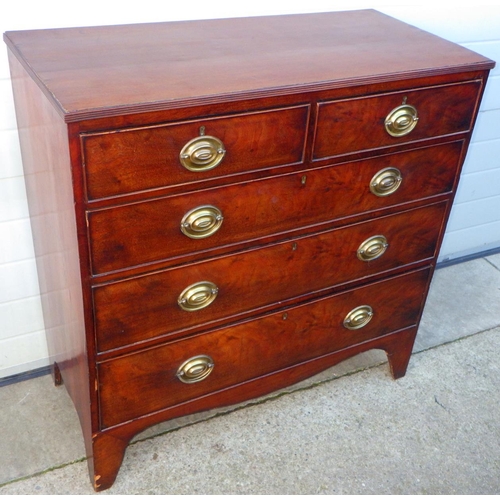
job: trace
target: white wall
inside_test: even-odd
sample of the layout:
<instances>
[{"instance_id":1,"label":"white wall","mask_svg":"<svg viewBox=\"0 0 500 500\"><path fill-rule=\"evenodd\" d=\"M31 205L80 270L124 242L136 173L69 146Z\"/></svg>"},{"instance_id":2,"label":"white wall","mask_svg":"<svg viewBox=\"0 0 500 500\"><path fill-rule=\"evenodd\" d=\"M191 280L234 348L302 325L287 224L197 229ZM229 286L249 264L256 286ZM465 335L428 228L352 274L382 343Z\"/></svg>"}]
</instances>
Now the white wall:
<instances>
[{"instance_id":1,"label":"white wall","mask_svg":"<svg viewBox=\"0 0 500 500\"><path fill-rule=\"evenodd\" d=\"M18 0L14 2L3 3L0 12L0 32L13 30L210 18L374 8L477 51L500 62L500 6L489 5L457 4L452 7L440 7L438 2L419 2L418 6L347 1L307 0L232 2L226 0L170 2L151 0L129 2L125 0L89 0L78 4L64 0ZM0 51L0 378L45 366L48 362L33 250L5 46ZM495 68L488 86L457 198L441 253L441 260L458 257L500 246L500 68Z\"/></svg>"}]
</instances>

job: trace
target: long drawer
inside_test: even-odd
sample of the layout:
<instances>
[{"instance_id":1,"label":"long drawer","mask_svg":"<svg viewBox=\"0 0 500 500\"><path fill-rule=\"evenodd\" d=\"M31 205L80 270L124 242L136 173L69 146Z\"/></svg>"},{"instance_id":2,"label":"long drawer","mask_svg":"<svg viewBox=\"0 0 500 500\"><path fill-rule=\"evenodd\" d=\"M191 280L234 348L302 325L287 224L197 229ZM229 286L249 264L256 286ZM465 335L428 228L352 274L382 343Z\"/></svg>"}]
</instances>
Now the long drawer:
<instances>
[{"instance_id":1,"label":"long drawer","mask_svg":"<svg viewBox=\"0 0 500 500\"><path fill-rule=\"evenodd\" d=\"M313 159L322 159L345 154L407 143L413 141L465 132L471 130L475 107L471 104L477 102L481 85L481 81L473 81L462 84L456 84L404 91L381 95L326 102L318 104L318 114Z\"/></svg>"},{"instance_id":2,"label":"long drawer","mask_svg":"<svg viewBox=\"0 0 500 500\"><path fill-rule=\"evenodd\" d=\"M297 164L303 161L309 111L309 104L295 107L198 120L187 122L86 134L81 137L86 177L87 197L92 200L180 184L184 185L231 174L290 164Z\"/></svg>"},{"instance_id":3,"label":"long drawer","mask_svg":"<svg viewBox=\"0 0 500 500\"><path fill-rule=\"evenodd\" d=\"M226 251L228 246L352 215L389 207L451 191L457 170L463 142L451 143L325 168L206 190L193 193L88 212L91 253L92 273L97 275L181 256L195 255L209 249L220 247Z\"/></svg>"},{"instance_id":4,"label":"long drawer","mask_svg":"<svg viewBox=\"0 0 500 500\"><path fill-rule=\"evenodd\" d=\"M104 351L163 335L190 329L206 329L210 323L280 303L286 300L393 269L415 262L433 258L447 204L441 203L311 236L299 238L253 250L196 263L117 282L94 288L95 323L98 351Z\"/></svg>"},{"instance_id":5,"label":"long drawer","mask_svg":"<svg viewBox=\"0 0 500 500\"><path fill-rule=\"evenodd\" d=\"M343 293L307 304L275 312L255 320L241 323L228 328L167 344L100 363L98 370L101 427L106 428L231 386L358 343L414 325L418 319L429 276L429 268Z\"/></svg>"}]
</instances>

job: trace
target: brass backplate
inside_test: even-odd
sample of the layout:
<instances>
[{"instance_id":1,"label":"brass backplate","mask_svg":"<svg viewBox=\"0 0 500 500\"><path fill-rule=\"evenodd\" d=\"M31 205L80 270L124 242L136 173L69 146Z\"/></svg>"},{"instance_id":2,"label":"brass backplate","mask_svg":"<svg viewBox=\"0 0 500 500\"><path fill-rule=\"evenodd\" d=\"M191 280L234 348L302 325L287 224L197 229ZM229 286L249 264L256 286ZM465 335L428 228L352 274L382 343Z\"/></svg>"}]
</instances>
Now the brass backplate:
<instances>
[{"instance_id":1,"label":"brass backplate","mask_svg":"<svg viewBox=\"0 0 500 500\"><path fill-rule=\"evenodd\" d=\"M403 179L400 170L394 167L388 167L381 170L374 175L370 182L370 190L375 196L382 197L389 196L397 191L401 185Z\"/></svg>"},{"instance_id":2,"label":"brass backplate","mask_svg":"<svg viewBox=\"0 0 500 500\"><path fill-rule=\"evenodd\" d=\"M209 205L205 205L203 206L197 207L187 212L182 218L180 227L183 234L192 239L200 239L208 237L216 233L222 225L223 219L222 212L217 207Z\"/></svg>"},{"instance_id":3,"label":"brass backplate","mask_svg":"<svg viewBox=\"0 0 500 500\"><path fill-rule=\"evenodd\" d=\"M375 235L362 242L357 251L357 257L361 260L365 262L374 260L380 257L384 254L388 247L388 241L384 235Z\"/></svg>"},{"instance_id":4,"label":"brass backplate","mask_svg":"<svg viewBox=\"0 0 500 500\"><path fill-rule=\"evenodd\" d=\"M182 149L179 156L182 166L191 171L200 172L211 170L221 163L225 155L226 151L222 142L216 137L203 135L190 140Z\"/></svg>"},{"instance_id":5,"label":"brass backplate","mask_svg":"<svg viewBox=\"0 0 500 500\"><path fill-rule=\"evenodd\" d=\"M368 305L362 305L355 308L348 313L345 318L343 323L344 327L350 330L356 330L362 328L368 324L371 320L373 316L373 309Z\"/></svg>"},{"instance_id":6,"label":"brass backplate","mask_svg":"<svg viewBox=\"0 0 500 500\"><path fill-rule=\"evenodd\" d=\"M403 104L393 109L387 116L385 122L385 129L392 137L400 137L408 134L416 127L418 120L418 114L416 108L407 104Z\"/></svg>"},{"instance_id":7,"label":"brass backplate","mask_svg":"<svg viewBox=\"0 0 500 500\"><path fill-rule=\"evenodd\" d=\"M194 283L182 291L178 298L178 304L181 309L190 312L197 311L209 306L216 298L218 293L218 288L214 283L206 281Z\"/></svg>"},{"instance_id":8,"label":"brass backplate","mask_svg":"<svg viewBox=\"0 0 500 500\"><path fill-rule=\"evenodd\" d=\"M177 371L176 375L181 382L188 384L199 382L208 377L214 368L214 363L212 358L207 355L198 355L183 362Z\"/></svg>"}]
</instances>

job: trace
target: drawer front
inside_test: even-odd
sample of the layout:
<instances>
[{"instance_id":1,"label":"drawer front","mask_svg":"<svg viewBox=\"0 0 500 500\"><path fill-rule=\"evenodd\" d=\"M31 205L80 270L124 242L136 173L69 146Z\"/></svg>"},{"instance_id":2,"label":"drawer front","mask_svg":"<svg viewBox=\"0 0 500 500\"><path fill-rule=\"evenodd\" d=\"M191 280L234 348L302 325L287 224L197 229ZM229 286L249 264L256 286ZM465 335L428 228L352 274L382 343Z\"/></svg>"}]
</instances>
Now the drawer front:
<instances>
[{"instance_id":1,"label":"drawer front","mask_svg":"<svg viewBox=\"0 0 500 500\"><path fill-rule=\"evenodd\" d=\"M211 323L240 315L293 298L389 270L414 262L433 258L447 204L441 203L348 227L232 255L176 268L94 288L95 320L98 350L105 351L151 338L188 329L207 329Z\"/></svg>"},{"instance_id":2,"label":"drawer front","mask_svg":"<svg viewBox=\"0 0 500 500\"><path fill-rule=\"evenodd\" d=\"M98 367L101 426L104 428L148 414L296 364L415 324L418 319L430 271L426 269L310 303L288 309L228 328L103 362ZM354 330L344 327L344 320L353 320L360 306L369 306L373 315L365 325ZM182 382L178 377L178 370L187 360L191 360L191 367L184 365L184 378L188 374L207 378L191 383ZM357 315L361 325L370 316ZM214 366L210 368L210 359Z\"/></svg>"},{"instance_id":3,"label":"drawer front","mask_svg":"<svg viewBox=\"0 0 500 500\"><path fill-rule=\"evenodd\" d=\"M82 135L82 141L88 198L92 200L163 187L202 181L208 178L302 162L303 158L309 111L309 105L290 108L166 125Z\"/></svg>"},{"instance_id":4,"label":"drawer front","mask_svg":"<svg viewBox=\"0 0 500 500\"><path fill-rule=\"evenodd\" d=\"M471 129L475 108L481 86L478 80L471 83L442 86L417 90L411 90L372 97L365 97L318 104L317 128L313 155L313 159L321 159L388 146L392 146L423 139L465 132ZM386 122L389 130L398 135L393 136L386 128ZM404 105L415 108L399 108ZM417 120L412 119L416 112Z\"/></svg>"},{"instance_id":5,"label":"drawer front","mask_svg":"<svg viewBox=\"0 0 500 500\"><path fill-rule=\"evenodd\" d=\"M88 214L93 274L100 274L185 255L195 255L206 250L240 243L360 213L381 209L451 191L458 166L462 145L461 141L367 160L219 188L178 196L95 211ZM200 208L201 215L205 207L215 207L222 218L220 225L212 224L214 231L205 237L196 239L181 233L181 224ZM398 189L384 196L375 195L370 189L375 178L383 176L387 168L396 168L402 179ZM214 222L217 217L215 212L210 217Z\"/></svg>"}]
</instances>

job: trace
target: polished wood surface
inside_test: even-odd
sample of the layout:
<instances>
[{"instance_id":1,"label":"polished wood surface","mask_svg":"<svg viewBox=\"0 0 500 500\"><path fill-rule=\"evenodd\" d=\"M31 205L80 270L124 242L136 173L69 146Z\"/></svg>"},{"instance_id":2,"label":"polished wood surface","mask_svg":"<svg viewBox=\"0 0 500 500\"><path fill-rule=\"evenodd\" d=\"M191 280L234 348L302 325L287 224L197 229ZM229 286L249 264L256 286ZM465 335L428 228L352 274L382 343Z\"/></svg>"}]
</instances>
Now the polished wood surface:
<instances>
[{"instance_id":1,"label":"polished wood surface","mask_svg":"<svg viewBox=\"0 0 500 500\"><path fill-rule=\"evenodd\" d=\"M482 56L375 11L360 11L183 22L31 31L7 33L5 40L21 59L29 61L30 69L48 97L53 100L68 121L219 101L222 96L233 99L270 96L302 90L308 91L406 78L458 72L465 68L482 70L491 67L491 62Z\"/></svg>"},{"instance_id":2,"label":"polished wood surface","mask_svg":"<svg viewBox=\"0 0 500 500\"><path fill-rule=\"evenodd\" d=\"M86 168L87 192L90 200L173 185L182 184L249 171L253 171L283 165L303 163L309 111L309 105L281 110L275 110L218 118L142 128L126 129L104 133L86 135L82 136L84 160ZM214 170L191 172L180 165L179 156L184 144L199 136L201 127L205 128L204 133L208 136L213 136L222 141L226 151L223 161Z\"/></svg>"},{"instance_id":3,"label":"polished wood surface","mask_svg":"<svg viewBox=\"0 0 500 500\"><path fill-rule=\"evenodd\" d=\"M396 272L412 263L433 260L436 246L447 204L442 203L373 220L336 230L290 240L285 242L179 267L173 269L108 284L94 289L96 331L98 351L103 351L159 336L175 333L184 335L189 331L204 329L218 323L290 303L294 299L320 291L325 294L336 286L365 279L386 272ZM180 309L177 302L180 293L190 285L202 281L209 281L217 285L219 291L216 300L204 309L191 312ZM383 255L372 261L364 262L357 257L357 250L366 239L379 234L384 235L390 244ZM236 273L228 273L227 269L235 269Z\"/></svg>"},{"instance_id":4,"label":"polished wood surface","mask_svg":"<svg viewBox=\"0 0 500 500\"><path fill-rule=\"evenodd\" d=\"M378 337L290 367L227 388L144 416L101 432L95 436L93 461L100 474L95 477L91 476L96 491L101 491L111 487L117 476L128 443L135 434L159 422L219 407L237 404L283 388L283 380L287 380L287 385L292 385L316 374L344 360L371 349L380 349L386 352L391 372L395 379L403 377L406 372L417 330L413 327Z\"/></svg>"},{"instance_id":5,"label":"polished wood surface","mask_svg":"<svg viewBox=\"0 0 500 500\"><path fill-rule=\"evenodd\" d=\"M222 389L326 354L416 324L429 276L428 269L346 292L332 297L267 315L260 319L162 346L101 363L98 368L100 391L101 425L106 428ZM202 382L190 384L181 383L175 375L182 362L200 354L210 355L215 364L213 372ZM364 327L357 330L348 330L342 324L345 317L353 308L368 303L373 309L373 319Z\"/></svg>"},{"instance_id":6,"label":"polished wood surface","mask_svg":"<svg viewBox=\"0 0 500 500\"><path fill-rule=\"evenodd\" d=\"M439 136L451 135L470 130L475 109L473 104L478 97L481 86L481 80L464 84L432 87L413 91L401 92L376 97L341 100L331 103L323 103L319 105L317 131L313 154L314 159L333 157L359 150L376 148ZM415 107L419 118L417 126L410 134L399 137L392 137L386 131L384 125L385 119L392 110L400 106L404 102ZM332 137L337 138L332 142Z\"/></svg>"},{"instance_id":7,"label":"polished wood surface","mask_svg":"<svg viewBox=\"0 0 500 500\"><path fill-rule=\"evenodd\" d=\"M77 229L74 208L67 127L60 119L53 107L42 95L40 90L16 59L9 53L10 69L14 84L13 88L23 164L39 280L44 322L55 384L60 385L62 380L77 409L84 435L87 454L92 456L92 431L96 408L95 391L91 390L94 368L92 362L94 350L88 348L84 310L85 290L82 285Z\"/></svg>"},{"instance_id":8,"label":"polished wood surface","mask_svg":"<svg viewBox=\"0 0 500 500\"><path fill-rule=\"evenodd\" d=\"M92 270L95 275L121 270L140 265L177 258L186 261L208 251L217 254L227 251L230 246L237 246L257 239L322 223L341 225L346 223L338 220L372 211L385 209L409 202L444 194L452 190L463 143L457 142L444 145L338 166L296 173L269 179L261 179L182 195L111 207L89 212L88 221L91 238ZM191 210L207 204L218 208L224 216L224 222L216 233L204 239L192 240L178 230L184 215ZM377 172L389 166L399 168L403 177L401 187L389 197L378 197L370 192L370 182ZM422 175L423 170L430 174Z\"/></svg>"},{"instance_id":9,"label":"polished wood surface","mask_svg":"<svg viewBox=\"0 0 500 500\"><path fill-rule=\"evenodd\" d=\"M358 353L372 349L385 349L394 378L404 376L484 87L493 61L373 11L361 11L290 16L5 33L10 52L13 81L47 330L56 379L68 388L82 423L92 484L99 491L112 486L130 439L147 427L171 418L243 401L296 383ZM181 165L180 151L188 141L203 134L221 139L226 153L220 165L204 172L192 172ZM191 239L181 232L181 221L188 212L203 205L217 206L224 216L219 230L205 239ZM410 134L393 138L384 130L387 113L404 102L417 107L419 122ZM188 312L178 307L179 294L190 285L203 281L216 282L217 298L205 308ZM202 382L184 384L176 376L180 363L201 354L214 358L213 372ZM386 197L373 193L373 177L390 167L401 172L400 186ZM388 246L379 258L363 263L356 251L369 237L387 237ZM375 313L365 327L348 331L342 322L351 309L368 303Z\"/></svg>"}]
</instances>

